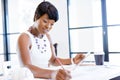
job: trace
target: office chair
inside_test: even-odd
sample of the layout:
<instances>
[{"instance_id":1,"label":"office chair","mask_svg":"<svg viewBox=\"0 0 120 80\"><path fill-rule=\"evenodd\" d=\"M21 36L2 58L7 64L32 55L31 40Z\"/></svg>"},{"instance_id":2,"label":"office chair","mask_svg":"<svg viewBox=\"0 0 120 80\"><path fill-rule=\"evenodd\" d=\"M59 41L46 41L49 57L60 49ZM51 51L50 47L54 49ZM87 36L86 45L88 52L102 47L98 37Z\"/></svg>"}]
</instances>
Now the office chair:
<instances>
[{"instance_id":1,"label":"office chair","mask_svg":"<svg viewBox=\"0 0 120 80\"><path fill-rule=\"evenodd\" d=\"M58 43L54 43L53 45L55 49L55 53L57 57L57 49Z\"/></svg>"}]
</instances>

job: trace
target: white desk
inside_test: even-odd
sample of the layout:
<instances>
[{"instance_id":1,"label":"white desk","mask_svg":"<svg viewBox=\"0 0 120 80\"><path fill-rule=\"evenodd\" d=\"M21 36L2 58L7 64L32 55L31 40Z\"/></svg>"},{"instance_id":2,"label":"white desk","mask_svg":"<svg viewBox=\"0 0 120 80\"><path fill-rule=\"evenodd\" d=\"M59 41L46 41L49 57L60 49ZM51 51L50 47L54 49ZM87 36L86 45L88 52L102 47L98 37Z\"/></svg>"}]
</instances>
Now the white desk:
<instances>
[{"instance_id":1,"label":"white desk","mask_svg":"<svg viewBox=\"0 0 120 80\"><path fill-rule=\"evenodd\" d=\"M109 66L97 66L89 65L87 66L78 66L75 70L71 71L72 79L70 80L109 80L118 76L120 76L120 66L111 65ZM71 65L67 66L64 66L65 69L69 69L69 70L73 69L74 66L69 66ZM60 66L58 67L51 67L48 69L57 69L62 68ZM4 77L4 76L0 76L0 80L5 80L3 79ZM23 72L21 72L16 75L16 76L20 75L22 73L23 75ZM34 79L37 80L46 80L44 79ZM23 70L25 69L21 69L19 70ZM118 78L117 80L119 80Z\"/></svg>"},{"instance_id":2,"label":"white desk","mask_svg":"<svg viewBox=\"0 0 120 80\"><path fill-rule=\"evenodd\" d=\"M70 80L109 80L118 76L120 76L120 66L111 66L113 65L106 67L108 66L84 66L76 67L78 68L73 71L71 71L72 79ZM67 69L72 67L65 66L66 70ZM37 80L46 80L44 79L34 79Z\"/></svg>"},{"instance_id":3,"label":"white desk","mask_svg":"<svg viewBox=\"0 0 120 80\"><path fill-rule=\"evenodd\" d=\"M76 70L72 72L73 79L71 80L81 80L79 79L84 80L108 80L115 77L120 76L120 67L110 66L111 67L99 66L82 66L76 69Z\"/></svg>"}]
</instances>

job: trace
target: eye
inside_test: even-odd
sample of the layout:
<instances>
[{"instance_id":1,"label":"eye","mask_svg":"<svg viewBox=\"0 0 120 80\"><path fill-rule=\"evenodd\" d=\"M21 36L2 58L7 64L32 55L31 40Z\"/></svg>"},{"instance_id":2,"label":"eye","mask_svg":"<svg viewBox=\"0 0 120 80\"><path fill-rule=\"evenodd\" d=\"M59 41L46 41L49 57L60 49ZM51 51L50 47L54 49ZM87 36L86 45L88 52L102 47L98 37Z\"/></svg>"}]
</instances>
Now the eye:
<instances>
[{"instance_id":1,"label":"eye","mask_svg":"<svg viewBox=\"0 0 120 80\"><path fill-rule=\"evenodd\" d=\"M51 24L52 27L54 24Z\"/></svg>"},{"instance_id":2,"label":"eye","mask_svg":"<svg viewBox=\"0 0 120 80\"><path fill-rule=\"evenodd\" d=\"M45 23L49 22L47 20L43 20L44 24Z\"/></svg>"}]
</instances>

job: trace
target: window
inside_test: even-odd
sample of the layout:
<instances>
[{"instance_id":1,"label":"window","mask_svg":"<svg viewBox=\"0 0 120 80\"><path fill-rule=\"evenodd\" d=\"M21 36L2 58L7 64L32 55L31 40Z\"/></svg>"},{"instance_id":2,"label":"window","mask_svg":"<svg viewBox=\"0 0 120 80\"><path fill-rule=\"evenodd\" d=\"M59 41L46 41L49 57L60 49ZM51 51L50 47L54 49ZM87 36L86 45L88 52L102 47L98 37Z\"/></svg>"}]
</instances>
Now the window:
<instances>
[{"instance_id":1,"label":"window","mask_svg":"<svg viewBox=\"0 0 120 80\"><path fill-rule=\"evenodd\" d=\"M120 53L120 10L119 12L118 7L120 7L119 2L120 4L120 0L106 0L107 7L106 5L107 9L107 14L108 28L108 40L109 48L109 52L116 52Z\"/></svg>"},{"instance_id":2,"label":"window","mask_svg":"<svg viewBox=\"0 0 120 80\"><path fill-rule=\"evenodd\" d=\"M102 43L103 45L102 38L102 28L100 27L98 28L92 28L78 29L72 30L71 28L70 33L71 47L71 51L74 52L84 52L93 51L91 52L96 51L103 51L102 45L103 47Z\"/></svg>"},{"instance_id":3,"label":"window","mask_svg":"<svg viewBox=\"0 0 120 80\"><path fill-rule=\"evenodd\" d=\"M76 1L72 0L69 0L69 21L70 43L71 44L70 49L72 53L77 52L84 52L93 51L91 52L96 51L103 51L103 47L102 34L102 22L101 17L102 19L101 14L101 4L100 0L74 0Z\"/></svg>"},{"instance_id":4,"label":"window","mask_svg":"<svg viewBox=\"0 0 120 80\"><path fill-rule=\"evenodd\" d=\"M41 1L38 0L38 2L37 1L36 2L32 0L8 0L8 11L9 15L8 13L9 19L9 32L8 30L10 41L10 53L16 53L16 45L19 34L25 30L28 29L29 25L30 27L32 22L33 23L34 10L37 4L38 3Z\"/></svg>"},{"instance_id":5,"label":"window","mask_svg":"<svg viewBox=\"0 0 120 80\"><path fill-rule=\"evenodd\" d=\"M2 17L2 9L1 0L0 3L0 60L2 60L3 62L4 58L4 53L3 40L3 30Z\"/></svg>"},{"instance_id":6,"label":"window","mask_svg":"<svg viewBox=\"0 0 120 80\"><path fill-rule=\"evenodd\" d=\"M120 31L120 22L119 24L120 18L120 12L118 9L119 6L120 8L119 2L120 4L120 0L69 0L69 37L71 46L70 47L70 51L71 53L78 52L96 51L104 51L106 55L105 56L106 61L110 60L109 59L109 53L113 54L118 53L120 53L120 35L119 37ZM112 59L114 58L110 56L111 60Z\"/></svg>"},{"instance_id":7,"label":"window","mask_svg":"<svg viewBox=\"0 0 120 80\"><path fill-rule=\"evenodd\" d=\"M69 22L70 28L83 27L89 26L88 27L92 26L101 25L102 24L101 21L101 5L100 0L74 0L76 1L72 0L69 0Z\"/></svg>"},{"instance_id":8,"label":"window","mask_svg":"<svg viewBox=\"0 0 120 80\"><path fill-rule=\"evenodd\" d=\"M19 63L17 63L18 59L18 56L16 55L16 51L17 43L16 45L18 37L22 31L23 32L25 30L27 30L29 26L30 28L31 24L32 26L34 13L36 6L42 1L40 0L35 1L33 0L8 0L8 16L9 20L8 33L9 41L10 47L9 45L10 49L9 51L10 55L10 60L13 61L13 64L19 65Z\"/></svg>"}]
</instances>

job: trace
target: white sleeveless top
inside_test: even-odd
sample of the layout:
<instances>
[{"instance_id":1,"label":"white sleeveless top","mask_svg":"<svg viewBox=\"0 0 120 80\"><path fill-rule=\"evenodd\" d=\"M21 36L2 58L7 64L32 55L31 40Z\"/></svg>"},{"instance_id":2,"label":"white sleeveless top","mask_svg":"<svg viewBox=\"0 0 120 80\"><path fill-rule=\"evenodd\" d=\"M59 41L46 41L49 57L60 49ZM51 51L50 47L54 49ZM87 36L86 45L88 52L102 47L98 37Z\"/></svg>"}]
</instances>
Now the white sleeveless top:
<instances>
[{"instance_id":1,"label":"white sleeveless top","mask_svg":"<svg viewBox=\"0 0 120 80\"><path fill-rule=\"evenodd\" d=\"M31 40L32 46L30 52L30 57L32 64L41 68L47 68L48 66L49 61L52 55L50 45L50 43L46 35L44 35L42 39L41 39L37 37L36 37L29 32L27 31L24 33L28 34ZM19 50L18 51L18 55L19 53L18 57L19 55L20 65L23 66L23 64L21 60Z\"/></svg>"}]
</instances>

